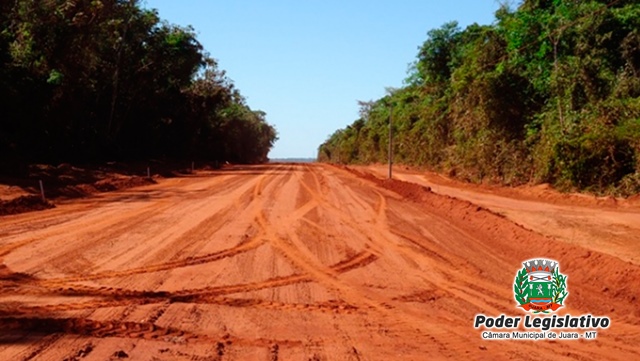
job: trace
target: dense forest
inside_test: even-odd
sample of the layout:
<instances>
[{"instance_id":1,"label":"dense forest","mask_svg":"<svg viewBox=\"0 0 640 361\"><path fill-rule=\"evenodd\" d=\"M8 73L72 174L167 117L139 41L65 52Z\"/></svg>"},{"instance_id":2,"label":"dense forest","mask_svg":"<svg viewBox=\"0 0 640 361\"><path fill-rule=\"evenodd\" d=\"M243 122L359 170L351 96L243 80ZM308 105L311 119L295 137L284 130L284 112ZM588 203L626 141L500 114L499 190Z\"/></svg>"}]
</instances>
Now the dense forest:
<instances>
[{"instance_id":1,"label":"dense forest","mask_svg":"<svg viewBox=\"0 0 640 361\"><path fill-rule=\"evenodd\" d=\"M268 152L276 139L275 129L265 121L265 112L252 110L238 91L197 40L193 29L172 25L160 19L156 10L145 9L138 0L13 0L0 2L0 161L11 163L75 161L90 162L94 161L147 159L151 157L202 159L249 163L266 161Z\"/></svg>"},{"instance_id":2,"label":"dense forest","mask_svg":"<svg viewBox=\"0 0 640 361\"><path fill-rule=\"evenodd\" d=\"M394 136L393 147L396 162L425 167L473 182L489 182L513 185L529 182L549 182L561 189L578 189L601 193L628 195L640 192L640 3L636 0L525 0L515 9L504 5L497 11L493 25L484 26L473 24L462 30L454 21L428 32L402 88L389 90L383 98L369 102L361 102L360 118L344 129L336 131L319 149L319 160L343 163L386 162L390 117Z\"/></svg>"}]
</instances>

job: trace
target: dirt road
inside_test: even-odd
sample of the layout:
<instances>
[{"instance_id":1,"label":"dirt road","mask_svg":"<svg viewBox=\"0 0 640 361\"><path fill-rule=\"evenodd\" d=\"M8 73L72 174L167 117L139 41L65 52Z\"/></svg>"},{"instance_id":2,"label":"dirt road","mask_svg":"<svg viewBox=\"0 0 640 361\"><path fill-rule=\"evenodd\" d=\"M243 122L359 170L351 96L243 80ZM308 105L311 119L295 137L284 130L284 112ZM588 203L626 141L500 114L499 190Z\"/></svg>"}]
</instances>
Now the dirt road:
<instances>
[{"instance_id":1,"label":"dirt road","mask_svg":"<svg viewBox=\"0 0 640 361\"><path fill-rule=\"evenodd\" d=\"M429 192L410 184L378 181L327 165L297 165L286 164L235 168L164 180L159 184L72 201L50 210L0 218L0 360L393 360L480 359L628 360L640 358L640 327L638 247L623 247L607 253L605 244L593 247L525 229L508 218L469 202ZM472 322L476 313L522 315L513 297L513 279L521 261L535 257L559 259L562 272L568 275L570 295L559 313L608 315L612 321L610 329L600 331L596 341L482 341Z\"/></svg>"}]
</instances>

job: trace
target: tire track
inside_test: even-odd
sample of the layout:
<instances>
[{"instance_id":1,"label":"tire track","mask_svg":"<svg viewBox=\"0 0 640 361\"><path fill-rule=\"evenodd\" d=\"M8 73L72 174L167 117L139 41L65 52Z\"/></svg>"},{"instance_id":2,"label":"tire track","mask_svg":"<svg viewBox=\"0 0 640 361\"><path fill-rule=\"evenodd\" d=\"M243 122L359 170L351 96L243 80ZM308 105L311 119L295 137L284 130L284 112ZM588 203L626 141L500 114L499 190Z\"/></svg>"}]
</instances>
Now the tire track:
<instances>
[{"instance_id":1,"label":"tire track","mask_svg":"<svg viewBox=\"0 0 640 361\"><path fill-rule=\"evenodd\" d=\"M181 341L186 342L192 340L199 340L207 342L224 340L221 338L216 338L204 335L198 335L174 328L168 327L160 327L148 322L144 323L109 321L97 321L81 318L0 318L0 327L4 330L15 332L42 334L72 334L102 338L106 337L139 338L148 340L159 339L171 342L173 338L181 338Z\"/></svg>"},{"instance_id":2,"label":"tire track","mask_svg":"<svg viewBox=\"0 0 640 361\"><path fill-rule=\"evenodd\" d=\"M119 271L105 271L83 276L76 276L60 278L55 278L43 280L43 283L52 285L69 283L74 282L90 281L108 278L116 278L148 273L164 271L214 262L225 258L232 257L242 253L259 247L265 242L258 237L254 237L248 241L244 242L237 246L229 249L205 255L185 258L187 259L172 261L159 264L140 267Z\"/></svg>"},{"instance_id":3,"label":"tire track","mask_svg":"<svg viewBox=\"0 0 640 361\"><path fill-rule=\"evenodd\" d=\"M159 200L150 204L137 207L124 212L120 210L116 211L111 209L113 207L102 207L97 210L93 209L77 218L64 223L57 224L53 230L43 229L34 231L35 235L28 239L5 245L0 247L0 261L6 256L16 250L36 242L45 240L54 241L59 237L69 238L69 229L80 230L84 234L97 234L99 237L82 237L82 244L75 243L76 247L69 252L57 255L51 258L48 263L54 263L64 265L69 258L93 248L96 246L96 239L108 242L116 236L149 219L154 215L159 214L175 205L169 200ZM241 175L230 175L231 181L226 177L213 178L212 186L227 180L223 189L231 188L244 181ZM118 212L118 217L111 217L107 215L114 212ZM113 193L106 198L118 196L120 193ZM218 189L209 193L214 194Z\"/></svg>"},{"instance_id":4,"label":"tire track","mask_svg":"<svg viewBox=\"0 0 640 361\"><path fill-rule=\"evenodd\" d=\"M24 361L28 361L32 360L55 344L59 340L63 337L63 334L54 334L48 336L35 347L28 355L24 356L21 360ZM5 330L11 330L11 328L0 327L1 329ZM4 326L2 321L0 318L0 326Z\"/></svg>"},{"instance_id":5,"label":"tire track","mask_svg":"<svg viewBox=\"0 0 640 361\"><path fill-rule=\"evenodd\" d=\"M70 304L62 304L45 306L21 307L17 309L9 309L2 307L0 313L7 315L21 314L25 316L32 316L37 313L45 316L55 312L72 311L110 307L120 307L125 306L129 308L160 301L163 305L153 311L149 318L152 324L159 319L171 303L161 298L171 295L161 292L141 292L113 289L106 287L99 288L77 285L67 285L71 282L95 280L112 277L118 277L151 272L167 271L175 268L207 263L234 256L243 252L259 247L263 241L258 237L254 237L249 240L243 240L241 244L230 249L201 256L189 257L179 260L121 271L108 271L95 274L47 280L48 284L43 291L47 293L55 293L70 296L91 296L108 297L108 300L95 300ZM245 197L228 197L235 200L233 206L221 212L231 216L221 219L215 215L204 221L215 220L213 224L209 222L206 230L201 222L196 228L199 233L213 230L226 221L230 220L235 210L242 208L241 200ZM94 324L88 328L78 328L75 324L66 322L64 327L73 333L100 337L105 336L122 336L122 334L101 334L99 324ZM116 319L112 319L106 322L113 324L120 322L121 328L127 328L132 324L122 323L121 319L125 317L134 310L130 309ZM261 175L254 190L254 196L260 194L260 190L264 186L266 175ZM45 284L30 281L27 288L32 288L23 292L24 288L16 293L38 293L32 292L34 288ZM6 254L18 248L37 240L33 239L4 249ZM233 300L209 300L214 303L234 305ZM48 325L45 321L35 320L37 330ZM192 240L194 232L181 237L186 241ZM228 188L235 189L238 184L227 184ZM18 285L8 286L4 284L5 291ZM97 229L103 225L93 225ZM148 332L142 337L147 338ZM147 216L143 213L141 219ZM137 222L139 218L130 222ZM249 202L253 201L252 197Z\"/></svg>"},{"instance_id":6,"label":"tire track","mask_svg":"<svg viewBox=\"0 0 640 361\"><path fill-rule=\"evenodd\" d=\"M257 222L266 233L269 243L278 250L289 260L308 275L304 280L310 280L318 282L326 287L337 292L341 298L347 299L349 303L356 305L363 305L367 308L384 308L384 306L374 302L338 279L338 274L330 267L324 266L303 243L295 232L287 228L281 231L286 237L281 237L273 229L267 227L268 222L267 217L262 211L257 218ZM300 185L309 192L316 203L321 204L325 203L318 193L306 184L300 175L296 173L296 177ZM291 224L300 219L288 216L285 224ZM367 251L367 258L371 263L378 258ZM278 198L278 193L272 195L274 198ZM320 186L320 182L316 181L317 185Z\"/></svg>"},{"instance_id":7,"label":"tire track","mask_svg":"<svg viewBox=\"0 0 640 361\"><path fill-rule=\"evenodd\" d=\"M202 256L192 256L211 242L211 236L228 224L233 224L232 219L241 215L237 213L241 209L246 213L246 204L253 201L252 190L259 186L269 174L263 174L257 177L252 176L248 179L245 175L236 176L237 182L227 182L222 189L218 188L205 192L213 197L208 196L198 202L203 205L202 211L206 212L210 199L217 203L219 199L223 201L222 208L218 208L214 214L191 226L189 230L165 245L166 252L156 251L156 257L151 259L162 260L166 254L171 255L171 259L152 268L144 267L135 268L135 274L148 274L156 272L153 276L147 277L146 290L158 290L168 279L162 276L170 271L188 266L209 263L223 259L233 257L241 253L260 247L260 235L248 236L256 232L250 231L253 227L250 223L244 232L240 242L230 250L225 250ZM169 305L173 303L171 296L164 300L167 295L163 292L151 294L151 298L145 298L148 294L131 294L129 291L127 297L136 297L136 302L130 307L134 307L133 313L138 306L158 303L159 300L165 305L156 310L137 312L136 317L146 319L155 319L159 318L158 312L163 313ZM122 299L122 293L116 293L116 298ZM126 299L120 302L126 303ZM233 202L228 204L229 199Z\"/></svg>"},{"instance_id":8,"label":"tire track","mask_svg":"<svg viewBox=\"0 0 640 361\"><path fill-rule=\"evenodd\" d=\"M223 222L225 218L218 215L225 214L233 208L233 204L224 206L215 214L202 220L202 221L196 224L191 224L191 219L179 217L174 220L172 218L162 217L164 212L176 207L176 203L170 202L170 207L158 210L155 215L158 219L150 217L143 220L149 229L149 224L154 225L161 225L159 231L152 236L155 238L165 238L171 240L170 244L164 246L160 244L153 247L153 252L156 256L147 262L160 262L165 254L170 254L174 257L179 257L179 254L172 247L178 248L180 244L190 244L197 240L201 240L203 232L211 231L215 227ZM111 257L107 257L94 265L94 269L113 260L124 259L129 262L132 260L147 256L149 252L142 252L138 251L139 246L149 241L147 237L143 237L140 243L134 244L118 253L110 253ZM186 202L186 209L184 205L183 213L190 213L199 214L207 207L211 196L224 192L216 188L201 195L202 199L198 202ZM107 238L101 235L100 239L114 239L123 234L131 230L131 228L121 229L112 234ZM233 187L234 185L243 184L244 180L239 175L231 178L230 184L226 185L225 188ZM77 251L68 256L82 255L91 248L90 246L85 248L78 248ZM179 234L174 234L174 228L180 229ZM163 248L167 250L171 249L171 252L162 252ZM213 185L217 185L222 180L217 180ZM207 222L214 223L209 225Z\"/></svg>"},{"instance_id":9,"label":"tire track","mask_svg":"<svg viewBox=\"0 0 640 361\"><path fill-rule=\"evenodd\" d=\"M154 261L160 262L164 254L172 254L171 260L165 264L180 263L185 254L192 253L197 249L211 242L211 236L217 231L221 229L223 225L230 223L235 218L241 218L242 214L237 211L246 209L246 203L250 203L253 199L250 195L252 191L251 181L247 181L241 176L237 176L238 182L230 184L225 183L224 190L209 191L205 197L208 201L209 196L215 195L216 199L220 198L225 199L233 199L232 203L218 210L213 214L186 230L178 237L163 248L167 251L165 252L158 250L156 259L146 261L150 263ZM203 208L207 207L209 202L202 202ZM244 237L239 243L248 242ZM257 183L260 183L261 179L257 179ZM188 256L187 259L195 257ZM166 270L165 268L158 271ZM179 265L176 267L183 267Z\"/></svg>"},{"instance_id":10,"label":"tire track","mask_svg":"<svg viewBox=\"0 0 640 361\"><path fill-rule=\"evenodd\" d=\"M290 303L230 297L236 294L283 286L318 281L316 277L305 272L284 276L275 276L262 281L184 290L176 292L152 291L156 286L147 291L138 291L112 287L83 285L77 283L96 281L109 278L122 278L134 275L163 272L175 269L209 263L233 257L272 242L273 238L269 223L254 222L257 231L255 235L228 249L197 256L182 257L188 251L192 253L195 247L189 241L200 237L204 243L206 234L215 232L220 225L234 217L258 220L265 217L264 210L272 208L278 199L275 195L288 182L295 179L295 172L283 172L274 177L274 173L290 168L281 166L258 176L249 197L229 197L236 202L201 222L170 244L172 251L184 243L187 247L173 255L179 259L145 265L124 270L120 269L41 280L26 275L21 279L18 274L11 274L0 280L0 292L6 291L10 294L37 294L72 297L90 297L94 299L84 301L46 305L28 305L0 304L0 328L13 333L56 335L73 334L97 338L110 337L166 341L175 343L198 342L226 345L230 343L255 347L278 347L299 346L301 342L274 340L259 338L248 340L201 335L169 327L162 327L156 324L173 304L204 304L230 307L283 312L314 312L336 314L350 314L359 311L359 306L341 301L302 303ZM352 254L330 266L319 266L336 277L340 274L365 266L375 261L378 257L365 250L356 254ZM150 216L151 209L138 209L123 216L135 217L100 234L99 239L119 234ZM112 308L126 307L125 311L119 316L98 320L88 319L86 315L69 317L63 313ZM300 219L318 207L318 202L313 199L295 208L289 219ZM128 322L125 318L142 305L155 305L149 311L145 322ZM88 249L88 240L75 249L50 260L62 260L62 256L79 255ZM7 254L38 239L33 239L1 249ZM97 232L103 227L112 226L110 222L93 223L88 231ZM292 258L295 254L282 252L293 266L304 270ZM56 236L55 232L48 231L38 237ZM171 206L168 202L162 205L168 210ZM232 189L237 189L237 185L228 185ZM237 214L238 209L243 209L243 214Z\"/></svg>"},{"instance_id":11,"label":"tire track","mask_svg":"<svg viewBox=\"0 0 640 361\"><path fill-rule=\"evenodd\" d=\"M37 318L0 318L0 329L17 333L40 334L51 335L46 343L41 343L37 349L31 352L24 360L31 360L40 354L64 335L71 334L99 338L115 337L120 338L152 340L181 344L188 343L219 343L229 345L235 344L244 346L267 347L275 343L275 341L263 338L258 338L254 340L240 339L227 334L219 336L212 336L190 332L172 327L161 327L149 322L96 321L84 318L53 318L49 317ZM299 341L280 340L276 342L292 347L302 345Z\"/></svg>"},{"instance_id":12,"label":"tire track","mask_svg":"<svg viewBox=\"0 0 640 361\"><path fill-rule=\"evenodd\" d=\"M90 342L85 344L79 349L63 359L63 361L79 361L84 358L92 352L95 346L93 343Z\"/></svg>"},{"instance_id":13,"label":"tire track","mask_svg":"<svg viewBox=\"0 0 640 361\"><path fill-rule=\"evenodd\" d=\"M329 214L337 216L339 220L366 237L367 243L376 254L383 255L391 248L398 253L409 259L416 257L424 258L422 255L399 246L397 241L388 237L390 233L386 213L387 206L385 196L373 188L374 193L378 198L378 205L377 209L360 200L355 203L366 208L366 214L373 214L373 227L363 227L360 223L352 219L351 215L342 208L328 202L321 193L322 184L317 175L314 175L314 185L309 185L301 181L301 185L305 188L320 205L330 210ZM382 314L401 323L407 328L421 331L424 325L420 315L408 310L395 308L390 304L393 300L377 293L367 293L367 295L356 295L364 304ZM354 199L360 198L353 193L350 186L345 184L341 187L333 187L344 193L342 198L344 203L344 196ZM428 332L432 335L437 334L441 337L451 337L447 334L446 327L431 327ZM413 276L424 279L423 274L415 269L405 267L404 272L410 272ZM307 166L309 172L316 173L314 167ZM308 219L306 223L314 223ZM433 260L426 259L430 264ZM429 276L437 277L437 274ZM400 316L408 316L408 319ZM437 325L434 321L433 326Z\"/></svg>"},{"instance_id":14,"label":"tire track","mask_svg":"<svg viewBox=\"0 0 640 361\"><path fill-rule=\"evenodd\" d=\"M211 287L193 290L186 290L175 293L180 297L188 297L208 295L227 295L244 292L256 291L269 288L285 286L300 283L313 282L314 278L307 274L297 274L288 276L276 276L264 281L227 286L223 286ZM330 267L333 272L340 274L357 268L366 266L377 259L377 257L365 251L356 254Z\"/></svg>"},{"instance_id":15,"label":"tire track","mask_svg":"<svg viewBox=\"0 0 640 361\"><path fill-rule=\"evenodd\" d=\"M227 286L210 287L173 292L161 291L137 291L107 287L95 287L80 285L57 287L50 285L38 285L36 281L33 288L12 289L12 294L51 294L76 297L83 296L109 298L105 300L94 300L81 302L39 306L18 305L16 308L6 304L0 304L0 315L7 315L18 314L23 315L113 307L162 303L206 303L233 306L247 306L258 305L276 308L304 308L316 310L352 309L356 306L340 303L335 308L333 303L301 306L287 303L280 303L261 300L249 300L233 299L222 297L234 294L256 291L269 288L285 286L300 283L312 282L313 280L310 276L301 274L296 275L275 277L264 281ZM366 266L378 258L366 252L361 252L332 266L331 269L338 274Z\"/></svg>"},{"instance_id":16,"label":"tire track","mask_svg":"<svg viewBox=\"0 0 640 361\"><path fill-rule=\"evenodd\" d=\"M218 192L216 198L220 198L225 200L232 199L233 203L229 206L219 211L214 215L201 222L196 226L166 247L169 254L173 253L173 259L180 258L188 254L187 260L194 258L193 254L197 253L209 243L211 236L222 229L227 224L233 224L232 219L250 219L256 207L251 205L258 202L258 198L263 188L275 179L271 175L277 172L277 168L251 178L249 181L245 180L237 185L226 184L228 191ZM245 252L255 250L263 244L262 235L259 230L255 235L253 224L248 224L240 241L225 258L230 258ZM161 317L171 304L178 303L179 299L172 295L161 307L144 318L148 320L156 320ZM167 280L163 278L149 289L157 289ZM162 271L168 271L179 268L174 267ZM178 263L184 261L182 259L178 259ZM219 259L210 259L207 261L213 261ZM158 252L159 256L164 252ZM153 303L154 300L147 300Z\"/></svg>"},{"instance_id":17,"label":"tire track","mask_svg":"<svg viewBox=\"0 0 640 361\"><path fill-rule=\"evenodd\" d=\"M172 205L165 201L164 204L155 203L138 208L123 212L119 211L119 218L126 219L125 223L119 220L115 221L108 216L99 216L107 210L100 210L104 212L92 215L92 218L105 219L101 221L94 221L89 223L82 217L69 222L64 226L57 230L47 230L45 229L40 232L36 231L36 233L43 233L24 240L5 245L0 248L0 257L3 257L14 251L37 241L48 240L62 236L68 237L69 229L82 229L82 231L88 233L108 229L110 233L119 231L122 229L127 229L161 210L166 209Z\"/></svg>"}]
</instances>

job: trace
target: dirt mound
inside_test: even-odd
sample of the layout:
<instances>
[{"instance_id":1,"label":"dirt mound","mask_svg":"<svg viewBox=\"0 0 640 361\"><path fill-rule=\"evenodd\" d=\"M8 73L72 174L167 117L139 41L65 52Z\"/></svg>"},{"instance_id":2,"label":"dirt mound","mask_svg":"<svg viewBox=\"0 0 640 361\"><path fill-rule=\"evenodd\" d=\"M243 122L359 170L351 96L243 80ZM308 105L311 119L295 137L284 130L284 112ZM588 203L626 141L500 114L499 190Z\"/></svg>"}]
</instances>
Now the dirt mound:
<instances>
[{"instance_id":1,"label":"dirt mound","mask_svg":"<svg viewBox=\"0 0 640 361\"><path fill-rule=\"evenodd\" d=\"M136 176L130 176L114 175L104 179L101 179L93 183L73 185L64 186L56 191L56 194L60 197L69 198L73 198L85 196L96 193L104 192L108 192L157 183L153 180L154 179Z\"/></svg>"},{"instance_id":2,"label":"dirt mound","mask_svg":"<svg viewBox=\"0 0 640 361\"><path fill-rule=\"evenodd\" d=\"M418 168L403 166L398 166L399 174L421 176L431 184L441 186L452 187L457 189L525 200L536 201L543 201L548 203L573 206L617 208L621 207L630 208L640 208L640 194L627 197L627 198L599 195L586 192L568 191L562 191L555 188L550 183L532 184L524 184L516 186L506 186L495 183L473 183L439 173ZM366 172L373 172L379 176L386 174L388 165L374 164L366 166L351 166Z\"/></svg>"},{"instance_id":3,"label":"dirt mound","mask_svg":"<svg viewBox=\"0 0 640 361\"><path fill-rule=\"evenodd\" d=\"M348 167L342 168L360 177L371 181L384 188L391 190L412 201L419 201L423 200L424 194L431 192L431 188L413 183L403 181L395 179L381 179L370 173L363 173Z\"/></svg>"},{"instance_id":4,"label":"dirt mound","mask_svg":"<svg viewBox=\"0 0 640 361\"><path fill-rule=\"evenodd\" d=\"M40 197L32 195L22 196L8 201L0 201L0 216L4 215L8 215L21 213L29 211L38 210L50 209L55 207L52 203L44 201L44 203Z\"/></svg>"},{"instance_id":5,"label":"dirt mound","mask_svg":"<svg viewBox=\"0 0 640 361\"><path fill-rule=\"evenodd\" d=\"M95 188L102 192L114 191L115 190L129 188L151 184L156 183L153 179L146 178L142 177L135 176L131 177L112 177L95 182Z\"/></svg>"},{"instance_id":6,"label":"dirt mound","mask_svg":"<svg viewBox=\"0 0 640 361\"><path fill-rule=\"evenodd\" d=\"M68 199L86 197L96 193L107 192L157 183L152 179L135 174L123 165L111 165L107 167L91 167L79 168L65 163L57 166L47 165L32 165L28 167L26 172L19 176L4 177L0 178L2 185L0 189L0 216L46 209L54 207L53 203L41 201L39 186L39 181L43 181L46 199L51 200ZM137 169L146 169L146 167L138 166ZM159 171L164 170L157 166ZM143 170L138 173L147 172Z\"/></svg>"},{"instance_id":7,"label":"dirt mound","mask_svg":"<svg viewBox=\"0 0 640 361\"><path fill-rule=\"evenodd\" d=\"M584 286L585 294L572 293L571 300L572 306L588 309L592 312L616 315L620 317L627 317L627 321L635 325L640 324L640 311L635 304L640 294L629 285L640 283L640 267L599 252L580 249L574 246L540 234L525 228L492 211L465 200L430 192L427 187L398 180L381 179L369 173L362 173L347 167L342 168L361 178L372 181L379 186L392 191L413 202L422 205L425 211L430 212L437 209L437 215L456 228L473 230L475 236L487 241L486 246L490 246L502 255L508 255L512 258L519 259L535 258L540 254L545 254L557 259L562 259L564 267L575 267L585 270L572 276L573 281ZM587 293L596 294L604 301L600 303L594 303ZM612 270L604 273L603 270Z\"/></svg>"}]
</instances>

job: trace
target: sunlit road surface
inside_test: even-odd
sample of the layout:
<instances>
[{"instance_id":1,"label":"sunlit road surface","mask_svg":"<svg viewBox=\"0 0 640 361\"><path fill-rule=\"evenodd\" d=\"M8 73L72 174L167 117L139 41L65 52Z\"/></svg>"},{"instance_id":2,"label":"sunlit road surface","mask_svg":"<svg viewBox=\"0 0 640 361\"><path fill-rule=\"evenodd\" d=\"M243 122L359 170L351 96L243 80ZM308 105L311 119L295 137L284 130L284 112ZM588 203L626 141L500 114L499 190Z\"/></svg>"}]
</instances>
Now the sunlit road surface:
<instances>
[{"instance_id":1,"label":"sunlit road surface","mask_svg":"<svg viewBox=\"0 0 640 361\"><path fill-rule=\"evenodd\" d=\"M484 359L625 360L640 359L640 308L638 304L640 268L628 259L638 259L635 253L622 257L521 227L513 221L467 201L428 192L362 177L343 169L321 164L275 164L256 166L236 166L220 171L200 172L192 176L160 180L159 184L70 201L50 210L0 218L0 360L397 360ZM523 260L541 256L561 261L561 271L569 276L569 296L559 313L609 315L612 325L606 330L599 330L597 340L553 341L485 341L473 324L475 314L524 316L513 296L514 277Z\"/></svg>"}]
</instances>

